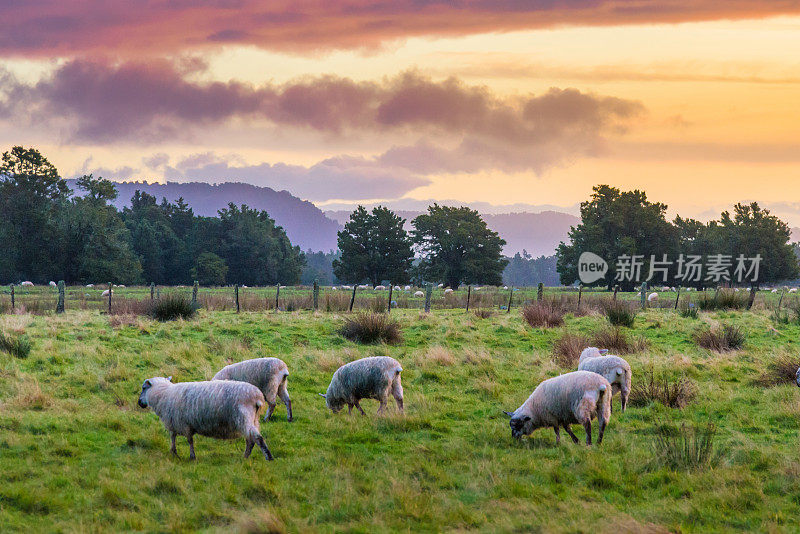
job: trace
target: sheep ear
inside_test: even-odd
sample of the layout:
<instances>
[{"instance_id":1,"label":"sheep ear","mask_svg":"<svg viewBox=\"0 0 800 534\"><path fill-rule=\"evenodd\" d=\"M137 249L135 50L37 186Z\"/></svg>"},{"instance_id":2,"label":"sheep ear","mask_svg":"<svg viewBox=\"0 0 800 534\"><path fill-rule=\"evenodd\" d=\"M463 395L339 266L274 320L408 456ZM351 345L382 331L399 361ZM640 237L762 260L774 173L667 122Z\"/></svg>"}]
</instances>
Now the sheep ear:
<instances>
[{"instance_id":1,"label":"sheep ear","mask_svg":"<svg viewBox=\"0 0 800 534\"><path fill-rule=\"evenodd\" d=\"M172 376L168 376L170 377L167 377L167 380L170 382L172 382Z\"/></svg>"},{"instance_id":2,"label":"sheep ear","mask_svg":"<svg viewBox=\"0 0 800 534\"><path fill-rule=\"evenodd\" d=\"M607 354L609 351L609 349L599 349L600 354L603 355Z\"/></svg>"},{"instance_id":3,"label":"sheep ear","mask_svg":"<svg viewBox=\"0 0 800 534\"><path fill-rule=\"evenodd\" d=\"M509 417L513 417L513 412L503 411L503 413L507 415Z\"/></svg>"},{"instance_id":4,"label":"sheep ear","mask_svg":"<svg viewBox=\"0 0 800 534\"><path fill-rule=\"evenodd\" d=\"M321 397L326 398L326 394L320 393L318 393Z\"/></svg>"}]
</instances>

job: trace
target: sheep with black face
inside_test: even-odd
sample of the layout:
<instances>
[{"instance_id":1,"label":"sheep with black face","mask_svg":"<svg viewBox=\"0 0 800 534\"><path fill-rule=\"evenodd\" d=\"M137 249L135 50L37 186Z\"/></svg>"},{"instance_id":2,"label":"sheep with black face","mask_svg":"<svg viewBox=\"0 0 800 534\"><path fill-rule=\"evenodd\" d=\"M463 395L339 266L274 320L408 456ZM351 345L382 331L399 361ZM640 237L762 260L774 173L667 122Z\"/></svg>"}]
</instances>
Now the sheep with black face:
<instances>
[{"instance_id":1,"label":"sheep with black face","mask_svg":"<svg viewBox=\"0 0 800 534\"><path fill-rule=\"evenodd\" d=\"M193 438L195 434L220 439L232 439L244 436L247 442L244 458L249 457L253 447L257 442L267 460L272 460L273 457L259 429L258 411L265 405L264 396L258 388L249 383L223 380L219 381L172 383L171 378L153 377L144 381L138 402L139 406L143 408L150 407L161 420L171 436L171 452L177 455L176 444L177 435L186 436L190 450L190 459L195 460L194 443Z\"/></svg>"},{"instance_id":2,"label":"sheep with black face","mask_svg":"<svg viewBox=\"0 0 800 534\"><path fill-rule=\"evenodd\" d=\"M560 428L564 428L576 444L578 439L569 427L573 424L582 424L586 432L586 444L591 446L591 421L597 416L599 423L598 446L602 441L606 425L610 419L611 386L605 378L597 373L586 371L576 371L542 381L525 402L514 412L504 412L511 417L510 424L513 438L519 438L530 433L539 428L552 427L556 436L556 444L560 443Z\"/></svg>"},{"instance_id":3,"label":"sheep with black face","mask_svg":"<svg viewBox=\"0 0 800 534\"><path fill-rule=\"evenodd\" d=\"M320 393L326 400L326 404L334 413L338 413L347 404L348 412L352 414L352 408L356 406L363 416L365 413L358 402L362 399L368 398L377 399L380 403L378 414L382 414L385 410L390 393L394 398L399 411L403 413L403 391L400 375L403 369L397 360L388 356L363 358L341 366L334 374L326 393Z\"/></svg>"}]
</instances>

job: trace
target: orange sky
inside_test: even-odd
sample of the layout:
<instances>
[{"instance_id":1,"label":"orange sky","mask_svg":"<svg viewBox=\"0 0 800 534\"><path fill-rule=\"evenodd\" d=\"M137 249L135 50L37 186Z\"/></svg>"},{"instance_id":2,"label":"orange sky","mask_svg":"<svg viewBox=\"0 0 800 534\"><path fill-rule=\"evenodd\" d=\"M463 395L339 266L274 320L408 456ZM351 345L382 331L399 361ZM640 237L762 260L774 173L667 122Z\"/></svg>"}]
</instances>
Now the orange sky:
<instances>
[{"instance_id":1,"label":"orange sky","mask_svg":"<svg viewBox=\"0 0 800 534\"><path fill-rule=\"evenodd\" d=\"M561 13L550 14L555 24L512 24L513 17L495 21L501 32L491 33L492 23L474 28L470 18L456 31L430 30L436 23L407 14L408 23L387 31L388 39L365 32L370 46L361 49L345 38L327 47L328 35L298 45L281 30L275 47L254 36L198 46L155 41L147 57L131 57L125 48L100 54L95 44L66 40L19 49L0 41L0 144L38 146L67 177L89 171L115 178L238 180L284 189L324 206L334 203L407 198L573 206L587 197L593 184L603 183L646 190L651 198L668 203L673 214L708 217L738 201L758 200L794 225L800 225L800 18L790 14L761 18L735 2L742 9L730 15L689 14L672 24L674 13L644 21L611 19L588 27L589 11L578 14L570 27Z\"/></svg>"}]
</instances>

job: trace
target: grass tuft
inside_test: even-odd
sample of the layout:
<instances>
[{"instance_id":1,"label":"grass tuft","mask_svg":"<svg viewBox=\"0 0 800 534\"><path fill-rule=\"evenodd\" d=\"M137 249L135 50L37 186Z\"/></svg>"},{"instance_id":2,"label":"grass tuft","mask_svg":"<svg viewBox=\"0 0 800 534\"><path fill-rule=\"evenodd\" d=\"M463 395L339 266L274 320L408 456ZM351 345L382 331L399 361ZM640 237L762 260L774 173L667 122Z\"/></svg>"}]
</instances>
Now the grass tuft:
<instances>
[{"instance_id":1,"label":"grass tuft","mask_svg":"<svg viewBox=\"0 0 800 534\"><path fill-rule=\"evenodd\" d=\"M591 340L587 336L567 332L554 341L553 350L554 360L556 364L563 368L574 368L578 363L580 353L591 344Z\"/></svg>"},{"instance_id":2,"label":"grass tuft","mask_svg":"<svg viewBox=\"0 0 800 534\"><path fill-rule=\"evenodd\" d=\"M475 309L473 313L477 317L481 319L487 319L493 316L494 315L494 311L492 309L488 308L477 308L479 309Z\"/></svg>"},{"instance_id":3,"label":"grass tuft","mask_svg":"<svg viewBox=\"0 0 800 534\"><path fill-rule=\"evenodd\" d=\"M175 293L164 296L154 302L151 309L151 315L155 320L162 321L168 321L180 319L191 319L196 313L196 309L189 298L181 294Z\"/></svg>"},{"instance_id":4,"label":"grass tuft","mask_svg":"<svg viewBox=\"0 0 800 534\"><path fill-rule=\"evenodd\" d=\"M630 405L640 407L648 405L653 402L658 402L667 407L681 409L693 401L697 395L697 387L691 380L685 377L681 377L676 380L670 378L664 373L657 373L651 368L637 377L637 380L633 382L629 399Z\"/></svg>"},{"instance_id":5,"label":"grass tuft","mask_svg":"<svg viewBox=\"0 0 800 534\"><path fill-rule=\"evenodd\" d=\"M632 303L620 300L612 301L603 301L601 305L604 314L612 326L622 326L630 328L633 327L635 319L637 313Z\"/></svg>"},{"instance_id":6,"label":"grass tuft","mask_svg":"<svg viewBox=\"0 0 800 534\"><path fill-rule=\"evenodd\" d=\"M545 328L561 326L564 322L565 311L554 302L549 302L539 301L532 304L529 304L522 308L522 315L524 320L532 327Z\"/></svg>"},{"instance_id":7,"label":"grass tuft","mask_svg":"<svg viewBox=\"0 0 800 534\"><path fill-rule=\"evenodd\" d=\"M763 387L770 387L787 384L795 384L796 373L800 365L800 359L796 356L788 354L783 354L769 364L766 370L754 381L755 385Z\"/></svg>"},{"instance_id":8,"label":"grass tuft","mask_svg":"<svg viewBox=\"0 0 800 534\"><path fill-rule=\"evenodd\" d=\"M697 426L683 423L679 426L664 424L659 425L656 429L653 444L653 464L675 470L692 470L708 465L716 459L714 444L717 428L712 422Z\"/></svg>"},{"instance_id":9,"label":"grass tuft","mask_svg":"<svg viewBox=\"0 0 800 534\"><path fill-rule=\"evenodd\" d=\"M17 358L23 359L28 357L32 349L32 345L29 339L24 335L13 336L0 332L0 349L8 353Z\"/></svg>"},{"instance_id":10,"label":"grass tuft","mask_svg":"<svg viewBox=\"0 0 800 534\"><path fill-rule=\"evenodd\" d=\"M399 344L402 340L402 333L398 322L384 313L360 313L352 317L347 318L344 324L340 327L339 332L342 336L351 341L362 344L373 344L382 342L388 344Z\"/></svg>"},{"instance_id":11,"label":"grass tuft","mask_svg":"<svg viewBox=\"0 0 800 534\"><path fill-rule=\"evenodd\" d=\"M645 351L648 347L647 339L640 337L630 338L626 331L619 327L612 327L595 333L592 338L592 342L591 346L607 349L612 353L619 354L627 354Z\"/></svg>"},{"instance_id":12,"label":"grass tuft","mask_svg":"<svg viewBox=\"0 0 800 534\"><path fill-rule=\"evenodd\" d=\"M734 325L724 324L723 326L702 330L695 335L695 340L700 347L717 352L726 352L741 349L745 341L745 335L739 327Z\"/></svg>"}]
</instances>

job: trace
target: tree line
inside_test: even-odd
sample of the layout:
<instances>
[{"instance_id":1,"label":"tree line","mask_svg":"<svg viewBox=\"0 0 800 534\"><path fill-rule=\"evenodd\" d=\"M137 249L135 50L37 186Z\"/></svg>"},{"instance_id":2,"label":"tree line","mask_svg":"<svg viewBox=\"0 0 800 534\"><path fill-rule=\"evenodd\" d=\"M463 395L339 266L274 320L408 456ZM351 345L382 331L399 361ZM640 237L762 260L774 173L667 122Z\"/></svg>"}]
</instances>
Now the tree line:
<instances>
[{"instance_id":1,"label":"tree line","mask_svg":"<svg viewBox=\"0 0 800 534\"><path fill-rule=\"evenodd\" d=\"M119 211L110 203L118 196L113 182L87 174L76 181L80 192L72 192L55 167L38 150L15 147L3 155L0 167L0 239L4 249L0 257L0 280L7 282L31 281L38 283L62 279L69 283L153 283L168 285L186 284L196 280L205 285L232 283L260 285L297 283L306 260L302 252L291 244L284 231L265 212L231 204L215 217L200 217L181 199L174 203L137 191L131 200L131 206Z\"/></svg>"},{"instance_id":2,"label":"tree line","mask_svg":"<svg viewBox=\"0 0 800 534\"><path fill-rule=\"evenodd\" d=\"M756 203L734 205L733 212L724 211L718 220L704 222L678 216L672 222L666 219L666 204L649 201L643 190L625 191L606 185L594 186L591 198L581 204L581 223L570 230L569 243L561 242L557 249L557 268L562 284L569 285L579 281L579 258L583 252L593 252L608 262L609 274L592 285L618 285L625 290L632 290L638 283L632 279L617 280L620 268L627 269L626 264L617 262L618 258L631 258L635 255L641 258L641 282L654 273L650 283L699 288L735 284L739 281L734 275L737 258L760 258L756 285L791 280L799 276L798 261L791 243L791 230L787 224ZM706 267L711 259L723 263L730 263L727 277L720 277L706 271L698 274L688 260L702 257ZM667 269L662 261L665 256L672 265Z\"/></svg>"}]
</instances>

